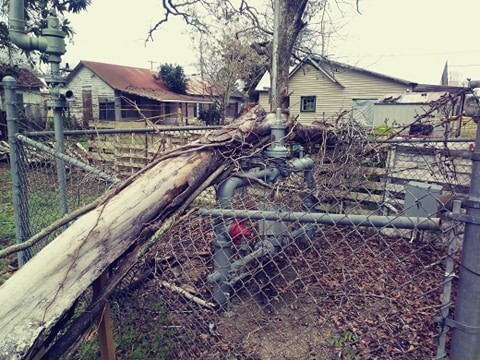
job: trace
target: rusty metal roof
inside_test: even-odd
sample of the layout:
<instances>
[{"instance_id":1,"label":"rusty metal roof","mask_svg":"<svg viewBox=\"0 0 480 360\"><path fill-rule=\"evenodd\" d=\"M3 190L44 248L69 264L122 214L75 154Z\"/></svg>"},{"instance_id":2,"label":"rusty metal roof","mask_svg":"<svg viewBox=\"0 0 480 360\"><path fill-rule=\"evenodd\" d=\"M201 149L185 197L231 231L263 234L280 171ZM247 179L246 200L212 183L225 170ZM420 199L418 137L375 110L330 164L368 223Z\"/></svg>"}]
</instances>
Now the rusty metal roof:
<instances>
[{"instance_id":1,"label":"rusty metal roof","mask_svg":"<svg viewBox=\"0 0 480 360\"><path fill-rule=\"evenodd\" d=\"M24 67L20 67L16 65L10 65L6 63L0 62L0 78L6 75L12 75L16 80L16 84L19 89L26 90L37 91L41 89L46 87L46 84L29 69Z\"/></svg>"},{"instance_id":2,"label":"rusty metal roof","mask_svg":"<svg viewBox=\"0 0 480 360\"><path fill-rule=\"evenodd\" d=\"M207 96L220 96L221 92L220 86L216 87L217 86L212 85L213 81L209 81L205 79L198 75L192 75L187 77L188 87L187 91L190 95ZM237 88L232 88L230 97L242 98L243 96L241 92Z\"/></svg>"},{"instance_id":3,"label":"rusty metal roof","mask_svg":"<svg viewBox=\"0 0 480 360\"><path fill-rule=\"evenodd\" d=\"M207 99L183 94L179 94L171 91L162 80L155 77L156 73L148 69L118 65L95 62L82 60L75 68L69 76L71 79L82 67L86 67L106 83L113 88L120 91L160 101L169 102L182 102L205 103L212 103Z\"/></svg>"},{"instance_id":4,"label":"rusty metal roof","mask_svg":"<svg viewBox=\"0 0 480 360\"><path fill-rule=\"evenodd\" d=\"M441 91L439 92L409 92L393 94L389 94L378 100L378 104L427 104L438 100L449 93L445 91Z\"/></svg>"}]
</instances>

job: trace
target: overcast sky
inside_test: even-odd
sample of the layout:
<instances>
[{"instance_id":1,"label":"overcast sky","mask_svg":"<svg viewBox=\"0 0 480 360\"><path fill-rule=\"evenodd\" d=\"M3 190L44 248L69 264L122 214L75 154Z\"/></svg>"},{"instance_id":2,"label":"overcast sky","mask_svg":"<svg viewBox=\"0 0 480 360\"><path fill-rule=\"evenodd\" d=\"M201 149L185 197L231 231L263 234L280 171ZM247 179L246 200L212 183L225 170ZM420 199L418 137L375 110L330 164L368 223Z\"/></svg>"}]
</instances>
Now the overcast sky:
<instances>
[{"instance_id":1,"label":"overcast sky","mask_svg":"<svg viewBox=\"0 0 480 360\"><path fill-rule=\"evenodd\" d=\"M438 84L446 60L449 64L449 70L462 80L468 77L480 79L480 59L479 32L480 0L360 0L361 14L352 14L343 19L347 23L333 40L330 49L331 57L336 60L407 80L423 83ZM81 60L88 60L148 68L167 62L180 64L190 73L194 71L195 57L191 49L192 44L180 20L174 18L154 35L154 41L145 44L147 31L162 15L161 0L138 0L134 2L123 0L93 0L87 12L69 17L76 32L74 43L67 46L67 53L62 59L73 67Z\"/></svg>"}]
</instances>

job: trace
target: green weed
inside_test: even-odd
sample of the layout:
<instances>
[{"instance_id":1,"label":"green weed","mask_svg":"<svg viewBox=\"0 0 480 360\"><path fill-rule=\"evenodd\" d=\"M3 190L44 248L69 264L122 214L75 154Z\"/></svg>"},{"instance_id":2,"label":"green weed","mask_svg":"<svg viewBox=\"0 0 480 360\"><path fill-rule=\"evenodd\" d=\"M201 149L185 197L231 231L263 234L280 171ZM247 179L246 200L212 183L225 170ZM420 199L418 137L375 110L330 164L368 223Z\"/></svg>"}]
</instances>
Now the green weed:
<instances>
[{"instance_id":1,"label":"green weed","mask_svg":"<svg viewBox=\"0 0 480 360\"><path fill-rule=\"evenodd\" d=\"M172 321L163 302L155 298L155 294L148 294L144 297L134 293L122 298L121 303L117 302L112 302L112 315L115 349L117 357L124 359L142 360L145 359L168 359L175 342L178 340L176 327L171 325ZM99 358L100 350L96 336L89 335L81 343L76 353L75 359L91 360ZM96 330L90 333L96 335Z\"/></svg>"},{"instance_id":2,"label":"green weed","mask_svg":"<svg viewBox=\"0 0 480 360\"><path fill-rule=\"evenodd\" d=\"M354 349L354 344L358 342L358 337L353 333L349 331L345 331L341 336L332 336L327 340L330 346L334 348L336 356L335 359L357 359L359 355L358 350Z\"/></svg>"}]
</instances>

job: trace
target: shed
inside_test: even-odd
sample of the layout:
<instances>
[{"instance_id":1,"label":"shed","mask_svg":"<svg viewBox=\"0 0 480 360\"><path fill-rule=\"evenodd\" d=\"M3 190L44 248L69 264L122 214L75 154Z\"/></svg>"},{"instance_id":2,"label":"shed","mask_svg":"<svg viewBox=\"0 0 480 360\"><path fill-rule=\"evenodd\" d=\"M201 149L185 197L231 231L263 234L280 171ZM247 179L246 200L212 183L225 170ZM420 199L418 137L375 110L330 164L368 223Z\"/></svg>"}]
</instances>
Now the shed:
<instances>
[{"instance_id":1,"label":"shed","mask_svg":"<svg viewBox=\"0 0 480 360\"><path fill-rule=\"evenodd\" d=\"M374 118L373 127L375 128L383 126L394 129L401 130L403 134L438 136L443 136L444 128L435 125L442 121L447 117L461 114L463 98L459 98L458 102L442 108L441 113L437 110L431 111L432 106L443 99L464 89L460 87L432 86L418 85L414 91L408 91L400 93L387 94L378 100L374 105Z\"/></svg>"}]
</instances>

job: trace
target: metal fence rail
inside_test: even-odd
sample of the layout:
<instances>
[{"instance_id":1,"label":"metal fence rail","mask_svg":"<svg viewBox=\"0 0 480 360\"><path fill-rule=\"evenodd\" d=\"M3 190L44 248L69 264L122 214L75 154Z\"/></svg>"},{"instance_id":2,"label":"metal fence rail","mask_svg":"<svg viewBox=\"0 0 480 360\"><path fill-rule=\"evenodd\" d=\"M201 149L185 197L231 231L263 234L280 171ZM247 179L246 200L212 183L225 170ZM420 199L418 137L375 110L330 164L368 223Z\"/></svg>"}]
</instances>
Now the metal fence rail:
<instances>
[{"instance_id":1,"label":"metal fence rail","mask_svg":"<svg viewBox=\"0 0 480 360\"><path fill-rule=\"evenodd\" d=\"M128 340L132 335L130 327L135 326L136 348L144 357L189 358L252 358L265 359L352 358L401 358L410 359L441 358L445 350L439 338L449 336L444 321L450 317L447 304L441 301L447 281L452 286L452 270L445 279L445 260L452 260L456 272L458 265L458 248L452 245L463 230L462 223L449 218L452 196L462 198L469 179L453 187L448 169L450 162L462 161L471 141L444 143L439 151L449 150L449 159L431 162L431 153L423 154L425 143L374 143L358 145L347 154L342 148L328 149L312 154L314 186L307 186L303 170L264 186L249 181L235 191L228 203L232 208L225 210L211 195L216 189L211 189L198 198L192 211L165 234L143 255L137 267L128 274L121 289L112 298L113 318L122 345L117 346L117 355L129 357ZM398 152L398 146L408 146L410 152L419 152L409 171L393 162L391 152ZM76 356L95 357L99 348L95 338L86 338ZM141 346L142 340L149 344L152 339L157 346ZM431 194L439 197L432 203L436 207L432 213ZM143 313L141 321L133 315L133 311ZM426 144L437 151L437 141ZM433 174L434 180L424 177L427 171ZM443 189L425 187L427 182ZM415 202L409 203L409 196L416 196Z\"/></svg>"},{"instance_id":2,"label":"metal fence rail","mask_svg":"<svg viewBox=\"0 0 480 360\"><path fill-rule=\"evenodd\" d=\"M451 338L451 327L460 326L453 321L450 306L455 303L458 284L455 276L461 267L462 234L475 219L467 217L466 208L476 208L471 198L472 159L477 159L474 140L419 139L379 141L356 136L351 132L341 132L336 144L311 145L306 159L298 146L289 143L289 158L284 160L273 159L266 153L259 153L257 158L238 161L236 171L223 183L209 188L200 195L182 218L173 223L161 237L153 239L138 256L136 264L117 287L110 299L117 356L123 358L337 359L409 359L444 358ZM204 127L169 127L160 129L140 129L65 131L64 152L56 152L53 132L40 132L15 135L11 140L15 147L17 187L21 193L18 217L23 241L62 216L56 159L62 158L65 175L65 200L70 212L99 197L118 179L123 180L159 157L211 130ZM63 358L95 359L99 356L96 320L92 318L86 336L73 339L75 344ZM89 289L77 302L72 321L93 302L96 290ZM49 242L47 238L24 253L26 261ZM468 267L469 275L475 277L479 274ZM119 271L115 266L110 269L110 276ZM67 322L59 335L63 333L71 322Z\"/></svg>"}]
</instances>

